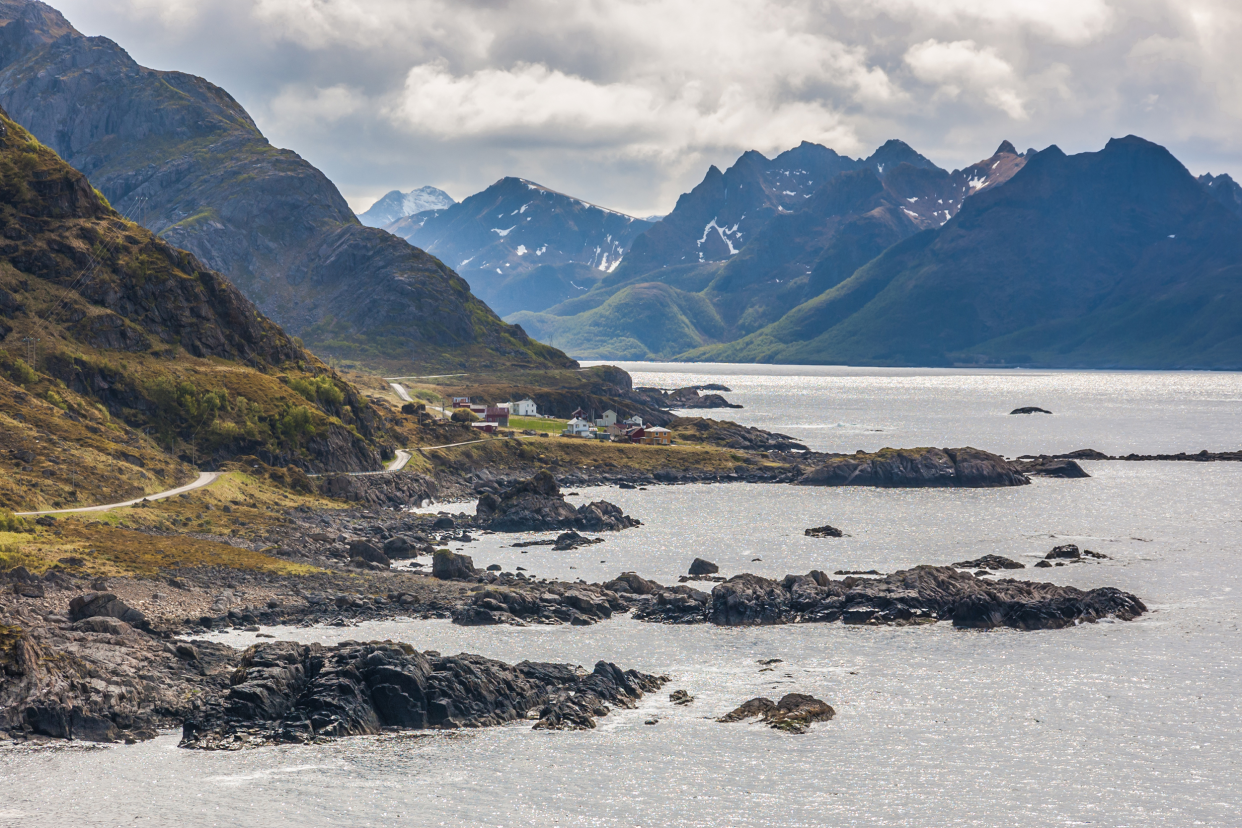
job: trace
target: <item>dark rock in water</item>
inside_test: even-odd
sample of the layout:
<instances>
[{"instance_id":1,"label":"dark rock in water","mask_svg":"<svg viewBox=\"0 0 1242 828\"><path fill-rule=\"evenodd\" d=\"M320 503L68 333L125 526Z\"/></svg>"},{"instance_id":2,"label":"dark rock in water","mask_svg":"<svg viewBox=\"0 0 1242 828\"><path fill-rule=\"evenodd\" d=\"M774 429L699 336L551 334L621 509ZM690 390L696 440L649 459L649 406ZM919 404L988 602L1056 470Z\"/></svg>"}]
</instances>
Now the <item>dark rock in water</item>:
<instances>
[{"instance_id":1,"label":"dark rock in water","mask_svg":"<svg viewBox=\"0 0 1242 828\"><path fill-rule=\"evenodd\" d=\"M715 574L719 572L719 567L715 564L700 558L695 558L690 567L688 574L692 576L699 576Z\"/></svg>"},{"instance_id":2,"label":"dark rock in water","mask_svg":"<svg viewBox=\"0 0 1242 828\"><path fill-rule=\"evenodd\" d=\"M950 619L955 626L977 628L1005 626L1020 629L1054 629L1108 617L1131 620L1147 611L1139 598L1110 587L1085 591L1069 586L1009 579L987 581L949 567L920 566L879 578L847 577L839 581L830 580L820 571L801 576L788 575L781 582L750 574L738 575L714 587L710 596L698 597L667 590L634 612L635 619L671 623L710 623L733 626L842 621L848 624L918 624Z\"/></svg>"},{"instance_id":3,"label":"dark rock in water","mask_svg":"<svg viewBox=\"0 0 1242 828\"><path fill-rule=\"evenodd\" d=\"M130 607L111 593L100 593L92 592L73 598L70 603L69 617L72 622L99 616L115 618L137 628L145 628L147 624L144 613Z\"/></svg>"},{"instance_id":4,"label":"dark rock in water","mask_svg":"<svg viewBox=\"0 0 1242 828\"><path fill-rule=\"evenodd\" d=\"M368 540L355 540L349 543L350 558L356 560L360 559L370 563L377 564L382 567L387 567L391 565L391 561L378 546Z\"/></svg>"},{"instance_id":5,"label":"dark rock in water","mask_svg":"<svg viewBox=\"0 0 1242 828\"><path fill-rule=\"evenodd\" d=\"M817 538L838 538L843 537L844 533L840 530L829 525L825 525L820 527L806 529L804 533L805 536Z\"/></svg>"},{"instance_id":6,"label":"dark rock in water","mask_svg":"<svg viewBox=\"0 0 1242 828\"><path fill-rule=\"evenodd\" d=\"M758 717L775 729L794 734L802 734L808 731L812 723L832 720L836 711L826 703L806 694L793 693L785 695L778 703L763 697L752 699L716 721L723 723L732 723Z\"/></svg>"},{"instance_id":7,"label":"dark rock in water","mask_svg":"<svg viewBox=\"0 0 1242 828\"><path fill-rule=\"evenodd\" d=\"M446 515L442 515L435 520L433 524L433 529L440 530L446 530L455 528L455 521L450 517Z\"/></svg>"},{"instance_id":8,"label":"dark rock in water","mask_svg":"<svg viewBox=\"0 0 1242 828\"><path fill-rule=\"evenodd\" d=\"M993 554L989 554L977 559L952 564L953 567L969 569L998 570L1023 569L1025 565L1017 561Z\"/></svg>"},{"instance_id":9,"label":"dark rock in water","mask_svg":"<svg viewBox=\"0 0 1242 828\"><path fill-rule=\"evenodd\" d=\"M939 487L982 488L1027 485L1030 481L1015 465L994 454L971 448L950 449L920 448L916 449L885 449L873 454L860 453L852 456L833 457L823 464L807 472L796 482L800 485L815 486L868 486L898 488Z\"/></svg>"},{"instance_id":10,"label":"dark rock in water","mask_svg":"<svg viewBox=\"0 0 1242 828\"><path fill-rule=\"evenodd\" d=\"M588 538L581 535L575 531L569 531L562 534L556 538L553 545L553 549L557 551L567 551L604 542L603 538Z\"/></svg>"},{"instance_id":11,"label":"dark rock in water","mask_svg":"<svg viewBox=\"0 0 1242 828\"><path fill-rule=\"evenodd\" d=\"M1038 407L1031 406L1029 407L1024 407L1018 408L1010 412L1011 415L1038 414L1051 414L1052 412L1046 410Z\"/></svg>"},{"instance_id":12,"label":"dark rock in water","mask_svg":"<svg viewBox=\"0 0 1242 828\"><path fill-rule=\"evenodd\" d=\"M655 595L665 588L661 584L647 580L632 572L624 572L617 578L605 584L605 589L620 593L630 593L636 595Z\"/></svg>"},{"instance_id":13,"label":"dark rock in water","mask_svg":"<svg viewBox=\"0 0 1242 828\"><path fill-rule=\"evenodd\" d=\"M474 569L472 558L467 555L454 553L446 549L441 549L436 551L433 557L432 576L444 580L473 580L479 573Z\"/></svg>"},{"instance_id":14,"label":"dark rock in water","mask_svg":"<svg viewBox=\"0 0 1242 828\"><path fill-rule=\"evenodd\" d=\"M504 568L498 564L492 564L486 567L486 571L491 572L499 572Z\"/></svg>"},{"instance_id":15,"label":"dark rock in water","mask_svg":"<svg viewBox=\"0 0 1242 828\"><path fill-rule=\"evenodd\" d=\"M519 482L499 496L491 493L484 494L480 499L476 511L478 520L489 529L502 532L545 531L560 529L576 529L595 532L620 530L640 525L638 521L625 515L615 505L601 501L575 508L565 500L554 477L544 469L530 479Z\"/></svg>"},{"instance_id":16,"label":"dark rock in water","mask_svg":"<svg viewBox=\"0 0 1242 828\"><path fill-rule=\"evenodd\" d=\"M861 575L882 576L886 574L873 569L869 570L838 570L833 573L837 575Z\"/></svg>"},{"instance_id":17,"label":"dark rock in water","mask_svg":"<svg viewBox=\"0 0 1242 828\"><path fill-rule=\"evenodd\" d=\"M670 694L669 700L675 705L682 706L688 705L694 702L694 697L689 694L687 690L677 690Z\"/></svg>"},{"instance_id":18,"label":"dark rock in water","mask_svg":"<svg viewBox=\"0 0 1242 828\"><path fill-rule=\"evenodd\" d=\"M1089 474L1075 460L1042 457L1031 459L1020 459L1014 463L1025 474L1030 475L1068 479L1076 479L1091 478Z\"/></svg>"},{"instance_id":19,"label":"dark rock in water","mask_svg":"<svg viewBox=\"0 0 1242 828\"><path fill-rule=\"evenodd\" d=\"M1052 564L1046 560L1041 560L1034 564L1035 568L1051 568Z\"/></svg>"},{"instance_id":20,"label":"dark rock in water","mask_svg":"<svg viewBox=\"0 0 1242 828\"><path fill-rule=\"evenodd\" d=\"M538 728L594 727L594 718L607 714L609 704L631 708L644 693L660 688L667 680L599 662L591 674L568 665L523 662L514 666L472 655L449 657L420 653L405 644L347 642L330 648L286 642L259 643L246 652L229 688L220 698L212 700L184 722L181 747L215 750L284 743L313 743L329 738L377 733L384 728L416 729L494 726L525 718L534 710L540 717Z\"/></svg>"},{"instance_id":21,"label":"dark rock in water","mask_svg":"<svg viewBox=\"0 0 1242 828\"><path fill-rule=\"evenodd\" d=\"M1066 559L1078 559L1082 557L1080 549L1075 544L1068 544L1055 547L1045 556L1045 560Z\"/></svg>"}]
</instances>

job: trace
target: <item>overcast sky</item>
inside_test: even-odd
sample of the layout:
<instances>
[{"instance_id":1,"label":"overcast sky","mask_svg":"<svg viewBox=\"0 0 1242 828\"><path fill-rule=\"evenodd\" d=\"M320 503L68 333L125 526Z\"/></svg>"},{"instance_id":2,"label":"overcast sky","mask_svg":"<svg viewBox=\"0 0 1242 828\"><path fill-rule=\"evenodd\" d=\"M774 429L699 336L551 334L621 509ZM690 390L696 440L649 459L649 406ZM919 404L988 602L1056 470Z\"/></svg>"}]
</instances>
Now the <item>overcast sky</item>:
<instances>
[{"instance_id":1,"label":"overcast sky","mask_svg":"<svg viewBox=\"0 0 1242 828\"><path fill-rule=\"evenodd\" d=\"M1168 146L1193 172L1242 173L1242 2L1236 0L521 0L50 0L81 32L113 38L143 65L200 74L234 94L274 144L293 149L328 174L358 212L387 191L435 184L459 200L506 175L516 175L634 215L662 214L714 164L725 168L746 148L773 154L808 139L857 157L896 136L949 170L988 157L1003 138L1023 149L1057 144L1068 153L1100 149L1109 137L1135 133Z\"/></svg>"}]
</instances>

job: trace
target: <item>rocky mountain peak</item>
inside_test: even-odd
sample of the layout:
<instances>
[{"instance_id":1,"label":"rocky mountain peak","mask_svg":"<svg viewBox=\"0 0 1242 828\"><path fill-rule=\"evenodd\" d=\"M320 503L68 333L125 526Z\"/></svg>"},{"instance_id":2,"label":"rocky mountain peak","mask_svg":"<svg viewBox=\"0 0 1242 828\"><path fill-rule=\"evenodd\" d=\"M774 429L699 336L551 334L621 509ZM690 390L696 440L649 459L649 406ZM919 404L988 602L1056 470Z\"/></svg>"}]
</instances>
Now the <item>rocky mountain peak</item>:
<instances>
[{"instance_id":1,"label":"rocky mountain peak","mask_svg":"<svg viewBox=\"0 0 1242 828\"><path fill-rule=\"evenodd\" d=\"M1011 154L1015 155L1019 154L1012 143L1007 140L1003 140L995 152L994 156L1005 154Z\"/></svg>"},{"instance_id":2,"label":"rocky mountain peak","mask_svg":"<svg viewBox=\"0 0 1242 828\"><path fill-rule=\"evenodd\" d=\"M443 211L457 202L444 191L432 186L425 186L404 193L398 190L392 190L378 200L367 210L358 216L360 222L366 226L386 228L398 220L430 211Z\"/></svg>"}]
</instances>

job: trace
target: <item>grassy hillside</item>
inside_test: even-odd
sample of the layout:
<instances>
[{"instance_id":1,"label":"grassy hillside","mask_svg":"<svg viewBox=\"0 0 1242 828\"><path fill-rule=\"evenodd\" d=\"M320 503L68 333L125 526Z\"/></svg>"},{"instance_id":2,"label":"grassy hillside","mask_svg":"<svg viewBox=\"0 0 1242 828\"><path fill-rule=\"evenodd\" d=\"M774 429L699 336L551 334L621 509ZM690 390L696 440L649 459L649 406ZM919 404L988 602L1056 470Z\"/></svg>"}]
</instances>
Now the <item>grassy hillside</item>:
<instances>
[{"instance_id":1,"label":"grassy hillside","mask_svg":"<svg viewBox=\"0 0 1242 828\"><path fill-rule=\"evenodd\" d=\"M365 470L379 466L383 436L377 412L352 387L263 316L222 277L115 212L84 177L0 111L0 341L0 447L8 469L0 486L0 503L38 507L87 499L83 493L139 494L191 479L195 467L215 467L236 457L254 455L271 465L313 469Z\"/></svg>"}]
</instances>

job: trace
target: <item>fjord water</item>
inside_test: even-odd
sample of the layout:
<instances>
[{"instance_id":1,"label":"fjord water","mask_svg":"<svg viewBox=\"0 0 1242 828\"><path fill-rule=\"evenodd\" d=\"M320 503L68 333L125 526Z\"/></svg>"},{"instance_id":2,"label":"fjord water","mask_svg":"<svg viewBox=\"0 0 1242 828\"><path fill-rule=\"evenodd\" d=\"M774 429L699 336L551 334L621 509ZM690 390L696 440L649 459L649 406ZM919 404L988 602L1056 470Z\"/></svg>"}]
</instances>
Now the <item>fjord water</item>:
<instances>
[{"instance_id":1,"label":"fjord water","mask_svg":"<svg viewBox=\"0 0 1242 828\"><path fill-rule=\"evenodd\" d=\"M726 574L745 570L771 576L817 568L892 570L920 563L946 564L995 551L1028 564L1016 576L1134 591L1153 610L1139 620L1039 632L953 630L950 626L869 629L830 624L751 629L657 626L619 618L590 627L460 628L443 621L400 620L343 628L270 630L305 642L394 638L425 649L591 664L600 659L672 677L670 685L632 711L616 710L588 733L533 733L527 724L471 732L348 739L330 745L212 754L177 750L175 734L139 746L0 751L0 825L504 826L1232 826L1242 812L1242 582L1238 536L1242 523L1242 463L1095 462L1087 480L1041 480L1017 489L961 491L828 490L748 485L654 487L649 491L583 489L572 500L608 498L645 523L576 553L512 549L513 537L487 536L465 547L478 565L522 566L539 575L598 580L628 569L670 583L698 555L717 562ZM1236 449L1242 408L1242 378L1235 374L1026 373L803 369L646 366L635 383L669 387L723 381L746 407L727 416L801 437L814 448L847 451L891 445L972 445L1009 454L1091 447L1115 454ZM711 720L756 695L777 695L805 691L832 703L838 716L801 737ZM1108 554L1108 560L1047 570L1030 568L1053 545L1070 542ZM802 529L824 523L843 528L847 538L805 539ZM1007 415L1019 405L1040 405L1057 413L1041 418ZM672 707L666 694L684 688L697 698L689 707ZM221 637L238 647L255 642L254 635L233 633ZM758 661L782 658L767 671Z\"/></svg>"}]
</instances>

